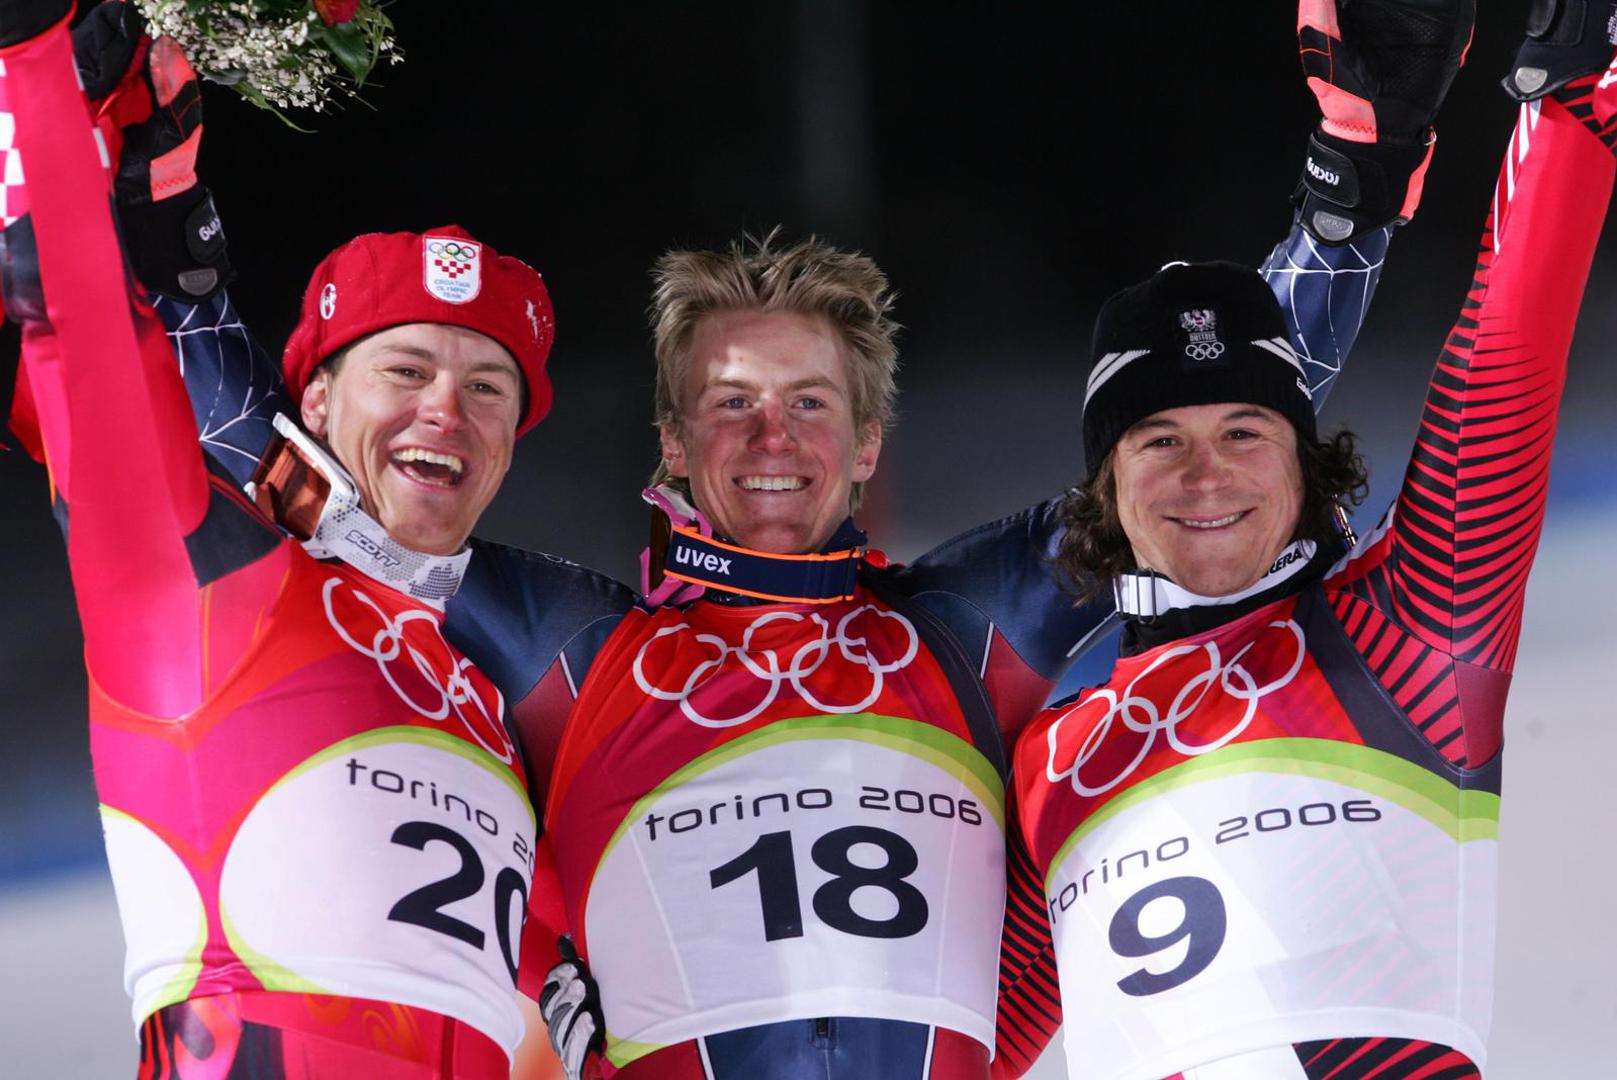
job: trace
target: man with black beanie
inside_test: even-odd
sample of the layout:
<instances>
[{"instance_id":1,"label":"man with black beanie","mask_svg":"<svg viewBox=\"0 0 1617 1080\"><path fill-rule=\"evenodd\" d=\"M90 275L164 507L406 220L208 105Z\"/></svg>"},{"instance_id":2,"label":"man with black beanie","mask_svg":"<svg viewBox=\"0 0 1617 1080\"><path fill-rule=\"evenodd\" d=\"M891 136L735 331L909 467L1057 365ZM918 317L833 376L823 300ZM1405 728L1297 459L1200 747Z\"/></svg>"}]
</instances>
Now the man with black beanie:
<instances>
[{"instance_id":1,"label":"man with black beanie","mask_svg":"<svg viewBox=\"0 0 1617 1080\"><path fill-rule=\"evenodd\" d=\"M1617 102L1608 4L1544 5L1508 90L1526 99L1485 228L1474 282L1432 377L1414 453L1397 503L1360 544L1329 524L1363 486L1350 435L1322 441L1274 306L1256 273L1228 265L1172 266L1110 300L1100 314L1083 416L1088 478L1072 504L1061 566L1090 589L1111 585L1126 624L1113 677L1041 713L1016 748L1008 926L1044 945L1003 955L1001 1012L1064 1016L1069 1077L1150 1080L1171 1076L1285 1080L1480 1076L1491 1022L1501 733L1526 584L1542 525L1550 452L1574 323L1613 185Z\"/></svg>"},{"instance_id":2,"label":"man with black beanie","mask_svg":"<svg viewBox=\"0 0 1617 1080\"><path fill-rule=\"evenodd\" d=\"M1091 592L1101 591L1124 569L1147 570L1158 592L1172 583L1205 595L1228 596L1254 585L1268 568L1294 568L1303 556L1283 557L1285 544L1307 544L1310 558L1321 549L1340 554L1334 507L1351 501L1363 479L1348 440L1318 444L1313 399L1300 359L1285 332L1283 314L1258 273L1232 263L1174 264L1108 300L1098 317L1083 417L1087 497L1069 501L1063 554L1068 572ZM1155 593L1136 600L1156 605Z\"/></svg>"}]
</instances>

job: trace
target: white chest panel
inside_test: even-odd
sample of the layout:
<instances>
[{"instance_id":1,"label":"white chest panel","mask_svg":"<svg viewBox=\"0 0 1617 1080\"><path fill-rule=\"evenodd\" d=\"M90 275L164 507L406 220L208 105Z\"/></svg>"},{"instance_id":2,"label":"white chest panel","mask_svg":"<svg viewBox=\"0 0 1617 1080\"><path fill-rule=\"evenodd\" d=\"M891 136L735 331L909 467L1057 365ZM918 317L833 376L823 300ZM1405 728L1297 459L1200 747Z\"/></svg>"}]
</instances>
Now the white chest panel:
<instances>
[{"instance_id":1,"label":"white chest panel","mask_svg":"<svg viewBox=\"0 0 1617 1080\"><path fill-rule=\"evenodd\" d=\"M514 974L532 867L534 819L528 802L504 766L462 739L412 726L368 732L328 748L287 774L254 803L229 845L219 883L219 918L234 954L267 989L378 999L426 1008L464 1021L513 1051L524 1030L514 994ZM169 851L156 834L123 815L106 812L107 844L128 939L127 977L138 1021L157 1008L186 997L199 969L203 909L199 892L178 858L153 858Z\"/></svg>"},{"instance_id":2,"label":"white chest panel","mask_svg":"<svg viewBox=\"0 0 1617 1080\"><path fill-rule=\"evenodd\" d=\"M1003 794L997 778L971 746L916 722L858 715L833 721L785 721L727 744L672 777L631 809L593 877L585 910L590 962L602 989L610 1055L621 1064L661 1046L717 1032L788 1019L846 1015L915 1021L953 1029L992 1046L999 932L1004 904Z\"/></svg>"},{"instance_id":3,"label":"white chest panel","mask_svg":"<svg viewBox=\"0 0 1617 1080\"><path fill-rule=\"evenodd\" d=\"M1482 1063L1491 1010L1497 796L1461 791L1389 755L1353 746L1334 764L1198 761L1153 778L1104 808L1058 852L1046 884L1062 992L1069 1074L1075 1080L1151 1080L1239 1054L1309 1040L1360 1035L1425 1039L1453 1046Z\"/></svg>"}]
</instances>

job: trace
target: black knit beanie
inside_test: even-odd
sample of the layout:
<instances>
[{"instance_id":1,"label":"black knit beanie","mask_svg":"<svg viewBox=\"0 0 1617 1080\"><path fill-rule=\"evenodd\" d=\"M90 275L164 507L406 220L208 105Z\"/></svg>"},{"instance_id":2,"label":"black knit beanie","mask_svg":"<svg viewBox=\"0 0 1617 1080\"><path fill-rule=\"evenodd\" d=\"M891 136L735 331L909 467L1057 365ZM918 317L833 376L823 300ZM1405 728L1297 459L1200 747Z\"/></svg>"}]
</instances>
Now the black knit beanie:
<instances>
[{"instance_id":1,"label":"black knit beanie","mask_svg":"<svg viewBox=\"0 0 1617 1080\"><path fill-rule=\"evenodd\" d=\"M1271 408L1293 423L1301 439L1316 439L1315 413L1300 359L1291 345L1282 309L1264 279L1252 268L1226 262L1170 264L1146 281L1120 291L1107 300L1097 317L1083 415L1084 450L1090 479L1125 430L1158 411L1184 406L1225 403L1250 403Z\"/></svg>"}]
</instances>

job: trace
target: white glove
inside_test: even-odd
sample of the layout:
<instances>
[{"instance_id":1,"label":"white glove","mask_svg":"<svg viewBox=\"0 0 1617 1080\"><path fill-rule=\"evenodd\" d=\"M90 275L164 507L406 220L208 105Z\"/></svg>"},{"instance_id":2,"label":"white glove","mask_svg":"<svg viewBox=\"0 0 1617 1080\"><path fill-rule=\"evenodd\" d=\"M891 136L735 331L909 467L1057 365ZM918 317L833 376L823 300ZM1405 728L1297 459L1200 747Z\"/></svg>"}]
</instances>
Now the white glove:
<instances>
[{"instance_id":1,"label":"white glove","mask_svg":"<svg viewBox=\"0 0 1617 1080\"><path fill-rule=\"evenodd\" d=\"M604 1028L597 989L582 960L578 956L569 936L563 935L558 943L563 960L547 972L538 1000L541 1015L547 1025L550 1043L561 1062L568 1080L581 1080L588 1052L600 1044Z\"/></svg>"}]
</instances>

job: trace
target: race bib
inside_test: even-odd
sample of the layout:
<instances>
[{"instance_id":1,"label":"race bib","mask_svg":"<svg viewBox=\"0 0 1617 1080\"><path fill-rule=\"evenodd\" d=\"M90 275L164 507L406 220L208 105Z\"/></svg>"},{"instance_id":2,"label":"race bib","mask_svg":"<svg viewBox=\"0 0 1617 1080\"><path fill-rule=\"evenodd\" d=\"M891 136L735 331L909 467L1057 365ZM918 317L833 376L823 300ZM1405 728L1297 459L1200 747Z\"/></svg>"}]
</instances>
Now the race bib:
<instances>
[{"instance_id":1,"label":"race bib","mask_svg":"<svg viewBox=\"0 0 1617 1080\"><path fill-rule=\"evenodd\" d=\"M1159 774L1106 804L1063 845L1046 876L1046 900L1057 950L1070 1077L1150 1080L1262 1046L1362 1034L1425 1039L1453 1046L1480 1062L1490 1018L1498 798L1488 793L1462 791L1424 769L1369 748L1309 739L1273 739L1233 746Z\"/></svg>"},{"instance_id":2,"label":"race bib","mask_svg":"<svg viewBox=\"0 0 1617 1080\"><path fill-rule=\"evenodd\" d=\"M585 915L590 964L601 987L610 1056L620 1066L661 1046L722 1031L797 1018L828 1016L880 1017L942 1026L992 1045L999 936L1004 904L1003 787L988 761L969 744L928 724L867 714L781 721L725 744L677 772L632 808L608 847L590 885Z\"/></svg>"},{"instance_id":3,"label":"race bib","mask_svg":"<svg viewBox=\"0 0 1617 1080\"><path fill-rule=\"evenodd\" d=\"M374 730L329 747L282 778L259 799L238 830L224 864L220 889L221 916L230 944L268 989L374 998L423 1007L464 1021L513 1050L523 1029L513 990L532 866L535 821L527 799L508 770L461 738L416 726Z\"/></svg>"}]
</instances>

